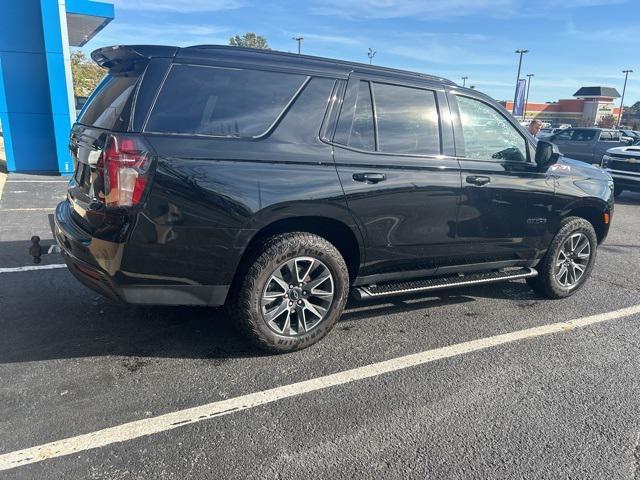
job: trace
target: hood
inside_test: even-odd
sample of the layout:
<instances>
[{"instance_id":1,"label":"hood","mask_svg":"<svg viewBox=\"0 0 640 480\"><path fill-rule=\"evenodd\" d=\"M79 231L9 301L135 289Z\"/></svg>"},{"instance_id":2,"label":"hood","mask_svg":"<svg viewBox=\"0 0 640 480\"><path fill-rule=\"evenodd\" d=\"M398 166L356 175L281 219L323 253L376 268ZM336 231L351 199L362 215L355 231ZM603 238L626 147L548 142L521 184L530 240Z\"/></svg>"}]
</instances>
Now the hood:
<instances>
[{"instance_id":1,"label":"hood","mask_svg":"<svg viewBox=\"0 0 640 480\"><path fill-rule=\"evenodd\" d=\"M640 146L636 145L631 146L627 146L611 148L606 151L607 154L622 155L630 157L636 157L640 158Z\"/></svg>"},{"instance_id":2,"label":"hood","mask_svg":"<svg viewBox=\"0 0 640 480\"><path fill-rule=\"evenodd\" d=\"M590 164L563 156L561 156L557 163L553 165L548 170L556 174L571 176L583 179L590 179L606 181L611 181L611 176L599 166Z\"/></svg>"}]
</instances>

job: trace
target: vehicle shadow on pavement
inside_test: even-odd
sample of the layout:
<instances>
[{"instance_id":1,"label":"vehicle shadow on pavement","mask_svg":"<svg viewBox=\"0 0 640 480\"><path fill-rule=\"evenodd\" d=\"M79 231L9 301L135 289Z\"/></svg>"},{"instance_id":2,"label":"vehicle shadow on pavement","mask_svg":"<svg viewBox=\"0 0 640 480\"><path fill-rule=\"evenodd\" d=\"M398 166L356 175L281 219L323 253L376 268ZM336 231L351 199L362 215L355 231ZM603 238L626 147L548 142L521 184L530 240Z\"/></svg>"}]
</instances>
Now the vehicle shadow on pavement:
<instances>
[{"instance_id":1,"label":"vehicle shadow on pavement","mask_svg":"<svg viewBox=\"0 0 640 480\"><path fill-rule=\"evenodd\" d=\"M36 272L11 273L0 276L0 302L2 306L0 318L0 363L15 363L57 359L109 356L183 358L218 360L265 355L246 343L233 324L224 308L188 307L139 307L115 304L99 296L79 284L65 268ZM525 283L508 283L379 299L366 302L350 301L338 325L387 315L402 314L417 310L477 301L475 297L489 297L507 299L537 299Z\"/></svg>"}]
</instances>

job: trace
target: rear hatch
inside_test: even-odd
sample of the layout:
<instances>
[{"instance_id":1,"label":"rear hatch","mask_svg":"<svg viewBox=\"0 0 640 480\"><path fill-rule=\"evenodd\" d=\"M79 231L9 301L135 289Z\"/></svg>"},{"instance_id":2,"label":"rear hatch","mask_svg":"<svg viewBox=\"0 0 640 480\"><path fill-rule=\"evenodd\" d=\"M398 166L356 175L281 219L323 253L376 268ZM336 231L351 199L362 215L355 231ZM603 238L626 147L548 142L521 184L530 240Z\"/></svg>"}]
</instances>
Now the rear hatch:
<instances>
[{"instance_id":1,"label":"rear hatch","mask_svg":"<svg viewBox=\"0 0 640 480\"><path fill-rule=\"evenodd\" d=\"M75 171L68 190L68 197L74 221L84 230L95 236L117 241L127 223L136 212L147 185L146 178L150 172L152 161L150 150L142 137L133 131L134 104L142 78L152 56L157 55L168 57L177 49L169 47L134 47L108 47L94 51L92 57L97 63L108 69L107 74L88 99L71 131L69 148L75 165Z\"/></svg>"}]
</instances>

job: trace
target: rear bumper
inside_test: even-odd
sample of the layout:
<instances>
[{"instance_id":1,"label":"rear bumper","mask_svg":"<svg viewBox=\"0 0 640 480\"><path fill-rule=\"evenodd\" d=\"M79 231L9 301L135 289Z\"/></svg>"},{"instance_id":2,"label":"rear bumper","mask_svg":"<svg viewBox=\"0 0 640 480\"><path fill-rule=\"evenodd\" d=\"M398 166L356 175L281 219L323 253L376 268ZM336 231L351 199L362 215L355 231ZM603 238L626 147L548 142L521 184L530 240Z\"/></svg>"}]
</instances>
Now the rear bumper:
<instances>
[{"instance_id":1,"label":"rear bumper","mask_svg":"<svg viewBox=\"0 0 640 480\"><path fill-rule=\"evenodd\" d=\"M71 216L69 203L65 200L56 207L54 235L66 263L71 273L85 286L116 302L146 305L186 305L219 306L224 304L229 290L229 285L202 285L191 281L172 278L160 278L154 275L147 275L143 272L128 272L121 269L120 264L127 244L110 242L93 237L76 225Z\"/></svg>"},{"instance_id":2,"label":"rear bumper","mask_svg":"<svg viewBox=\"0 0 640 480\"><path fill-rule=\"evenodd\" d=\"M619 170L605 169L613 177L615 186L620 186L628 190L635 191L640 191L640 174L628 172L624 172Z\"/></svg>"}]
</instances>

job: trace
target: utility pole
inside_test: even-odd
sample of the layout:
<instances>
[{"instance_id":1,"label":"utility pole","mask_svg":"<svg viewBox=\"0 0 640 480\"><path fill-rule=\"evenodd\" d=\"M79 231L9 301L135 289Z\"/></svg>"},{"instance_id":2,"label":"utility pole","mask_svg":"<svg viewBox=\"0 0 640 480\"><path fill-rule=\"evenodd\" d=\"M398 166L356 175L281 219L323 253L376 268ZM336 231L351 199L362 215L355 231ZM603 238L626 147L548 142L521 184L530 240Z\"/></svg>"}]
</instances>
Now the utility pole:
<instances>
[{"instance_id":1,"label":"utility pole","mask_svg":"<svg viewBox=\"0 0 640 480\"><path fill-rule=\"evenodd\" d=\"M521 67L523 55L529 52L529 50L527 49L519 49L514 52L519 55L519 60L517 74L516 82L516 86L514 95L514 99L512 111L512 114L515 114L515 110L517 98L517 89L520 78Z\"/></svg>"},{"instance_id":2,"label":"utility pole","mask_svg":"<svg viewBox=\"0 0 640 480\"><path fill-rule=\"evenodd\" d=\"M526 117L528 102L530 88L531 80L535 75L533 74L527 74L526 76L528 77L526 94L525 97L525 102L523 114L523 119L526 119Z\"/></svg>"},{"instance_id":3,"label":"utility pole","mask_svg":"<svg viewBox=\"0 0 640 480\"><path fill-rule=\"evenodd\" d=\"M367 55L369 59L369 64L372 64L374 58L377 52L371 48L369 48L368 51Z\"/></svg>"},{"instance_id":4,"label":"utility pole","mask_svg":"<svg viewBox=\"0 0 640 480\"><path fill-rule=\"evenodd\" d=\"M296 53L300 54L301 52L301 41L305 38L301 36L296 36L291 38L297 41L298 52Z\"/></svg>"},{"instance_id":5,"label":"utility pole","mask_svg":"<svg viewBox=\"0 0 640 480\"><path fill-rule=\"evenodd\" d=\"M620 111L618 119L617 126L618 130L620 128L623 112L623 107L626 88L628 76L629 73L633 73L633 70L629 69L630 70L624 70L621 72L625 74L625 77L622 95L620 106Z\"/></svg>"},{"instance_id":6,"label":"utility pole","mask_svg":"<svg viewBox=\"0 0 640 480\"><path fill-rule=\"evenodd\" d=\"M466 76L462 76L461 78L463 81L463 87L467 86L466 85L466 80L470 77Z\"/></svg>"}]
</instances>

